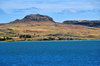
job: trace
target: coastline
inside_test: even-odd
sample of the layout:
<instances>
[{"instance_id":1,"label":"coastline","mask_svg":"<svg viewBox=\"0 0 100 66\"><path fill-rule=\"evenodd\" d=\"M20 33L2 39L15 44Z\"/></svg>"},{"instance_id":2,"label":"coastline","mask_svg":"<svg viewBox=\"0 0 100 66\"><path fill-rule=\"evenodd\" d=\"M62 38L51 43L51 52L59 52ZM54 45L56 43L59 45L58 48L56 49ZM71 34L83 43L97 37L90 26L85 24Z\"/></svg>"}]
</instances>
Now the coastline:
<instances>
[{"instance_id":1,"label":"coastline","mask_svg":"<svg viewBox=\"0 0 100 66\"><path fill-rule=\"evenodd\" d=\"M62 42L69 41L100 41L100 40L44 40L42 41L0 41L1 42L61 42L64 41Z\"/></svg>"}]
</instances>

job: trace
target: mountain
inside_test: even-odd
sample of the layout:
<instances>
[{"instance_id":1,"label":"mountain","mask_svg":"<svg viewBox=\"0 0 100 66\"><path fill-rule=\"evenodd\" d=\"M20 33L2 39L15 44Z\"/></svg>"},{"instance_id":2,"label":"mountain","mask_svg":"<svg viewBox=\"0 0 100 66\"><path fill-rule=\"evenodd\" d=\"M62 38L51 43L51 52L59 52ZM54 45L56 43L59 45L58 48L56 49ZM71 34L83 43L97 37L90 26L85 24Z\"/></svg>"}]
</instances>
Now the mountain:
<instances>
[{"instance_id":1,"label":"mountain","mask_svg":"<svg viewBox=\"0 0 100 66\"><path fill-rule=\"evenodd\" d=\"M31 15L26 15L23 19L19 20L21 19L17 19L14 21L10 23L13 23L26 22L54 22L54 20L50 17L45 15L35 14L29 14Z\"/></svg>"},{"instance_id":2,"label":"mountain","mask_svg":"<svg viewBox=\"0 0 100 66\"><path fill-rule=\"evenodd\" d=\"M82 25L92 27L100 27L100 20L66 20L68 21L64 21L63 24L69 24L78 25Z\"/></svg>"},{"instance_id":3,"label":"mountain","mask_svg":"<svg viewBox=\"0 0 100 66\"><path fill-rule=\"evenodd\" d=\"M99 21L93 21L85 20L87 21L83 20L79 21L74 20L73 22L73 20L69 21L65 21L62 23L58 23L54 21L51 17L45 15L35 14L29 14L31 15L27 15L22 19L18 19L9 23L1 24L0 25L0 41L26 41L41 40L100 40L100 34Z\"/></svg>"}]
</instances>

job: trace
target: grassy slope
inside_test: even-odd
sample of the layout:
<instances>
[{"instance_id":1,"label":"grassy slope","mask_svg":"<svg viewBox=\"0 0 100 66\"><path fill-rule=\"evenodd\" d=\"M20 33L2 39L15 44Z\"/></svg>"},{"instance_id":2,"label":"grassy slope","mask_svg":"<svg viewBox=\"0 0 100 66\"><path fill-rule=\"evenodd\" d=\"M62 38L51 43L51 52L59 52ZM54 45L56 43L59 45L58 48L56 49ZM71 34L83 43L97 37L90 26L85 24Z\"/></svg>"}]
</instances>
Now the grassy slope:
<instances>
[{"instance_id":1,"label":"grassy slope","mask_svg":"<svg viewBox=\"0 0 100 66\"><path fill-rule=\"evenodd\" d=\"M5 37L9 37L14 38L10 40L26 40L27 39L22 38L19 38L19 35L30 35L33 37L31 38L27 38L28 41L29 40L36 40L45 38L52 37L56 39L58 39L58 37L65 38L81 39L83 40L87 39L85 40L95 40L100 39L100 28L90 27L78 25L74 25L64 24L57 23L41 22L42 23L38 22L33 23L35 22L29 22L25 23L13 23L2 25L0 25L0 36L1 38Z\"/></svg>"}]
</instances>

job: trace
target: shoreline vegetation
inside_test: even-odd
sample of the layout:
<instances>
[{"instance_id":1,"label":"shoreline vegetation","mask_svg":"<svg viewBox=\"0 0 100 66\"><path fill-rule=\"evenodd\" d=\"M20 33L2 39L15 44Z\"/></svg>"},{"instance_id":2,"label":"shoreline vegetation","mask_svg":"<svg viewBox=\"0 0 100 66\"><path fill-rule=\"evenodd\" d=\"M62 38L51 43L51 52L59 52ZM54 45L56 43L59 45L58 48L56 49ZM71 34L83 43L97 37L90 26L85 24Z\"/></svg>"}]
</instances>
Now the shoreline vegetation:
<instances>
[{"instance_id":1,"label":"shoreline vegetation","mask_svg":"<svg viewBox=\"0 0 100 66\"><path fill-rule=\"evenodd\" d=\"M100 40L100 20L91 20L93 21L89 20L68 20L61 23L57 22L56 22L50 17L45 15L35 14L29 14L31 15L27 15L22 19L16 19L16 20L9 23L1 24L0 25L0 41L46 41L50 40L48 41L55 40Z\"/></svg>"},{"instance_id":2,"label":"shoreline vegetation","mask_svg":"<svg viewBox=\"0 0 100 66\"><path fill-rule=\"evenodd\" d=\"M80 39L68 38L55 37L49 37L45 38L41 37L42 38L37 38L25 37L17 37L17 39L16 39L9 37L2 37L1 39L0 37L0 41L48 41L61 40L82 40Z\"/></svg>"},{"instance_id":3,"label":"shoreline vegetation","mask_svg":"<svg viewBox=\"0 0 100 66\"><path fill-rule=\"evenodd\" d=\"M100 39L96 39L90 38L92 39L86 38L82 39L78 38L74 38L70 37L66 38L60 37L46 37L48 38L44 37L40 37L36 38L35 36L35 38L29 37L22 37L18 36L20 37L0 37L0 41L60 41L73 40L98 40ZM24 36L25 36L25 35L24 34Z\"/></svg>"}]
</instances>

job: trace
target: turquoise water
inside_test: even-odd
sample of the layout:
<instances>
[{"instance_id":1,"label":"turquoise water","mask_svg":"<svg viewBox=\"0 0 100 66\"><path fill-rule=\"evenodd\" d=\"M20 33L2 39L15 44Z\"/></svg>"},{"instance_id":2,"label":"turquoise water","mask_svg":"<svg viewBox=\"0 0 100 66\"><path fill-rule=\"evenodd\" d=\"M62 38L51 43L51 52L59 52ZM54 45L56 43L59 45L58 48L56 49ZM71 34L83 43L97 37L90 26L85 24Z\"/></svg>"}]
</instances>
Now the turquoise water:
<instances>
[{"instance_id":1,"label":"turquoise water","mask_svg":"<svg viewBox=\"0 0 100 66\"><path fill-rule=\"evenodd\" d=\"M0 66L100 66L100 40L92 40L94 41L90 40L92 41L27 41L11 42L0 42Z\"/></svg>"}]
</instances>

